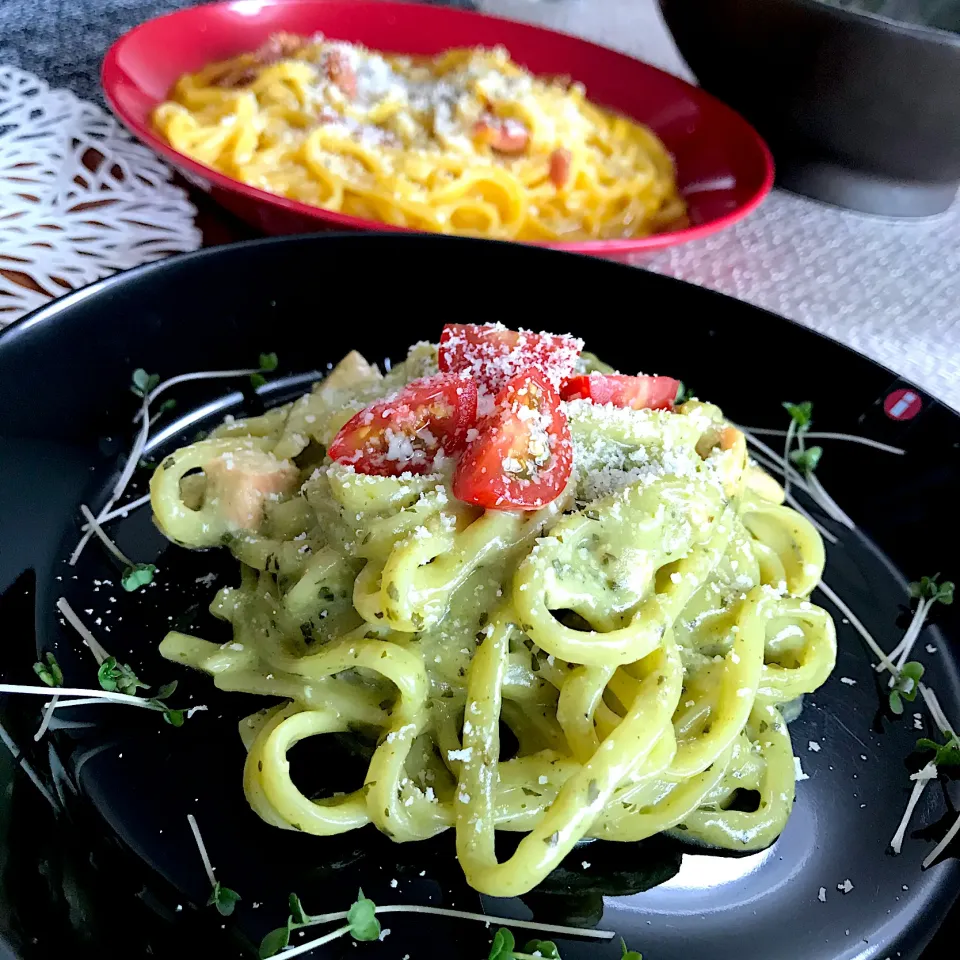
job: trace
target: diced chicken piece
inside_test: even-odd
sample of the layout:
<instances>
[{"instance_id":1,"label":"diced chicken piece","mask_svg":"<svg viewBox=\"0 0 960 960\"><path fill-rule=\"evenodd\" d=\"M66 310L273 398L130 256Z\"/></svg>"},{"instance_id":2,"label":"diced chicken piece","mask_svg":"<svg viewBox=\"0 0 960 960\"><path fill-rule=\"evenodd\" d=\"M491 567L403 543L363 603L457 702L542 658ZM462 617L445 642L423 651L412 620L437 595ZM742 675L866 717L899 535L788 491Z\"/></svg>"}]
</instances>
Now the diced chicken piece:
<instances>
[{"instance_id":1,"label":"diced chicken piece","mask_svg":"<svg viewBox=\"0 0 960 960\"><path fill-rule=\"evenodd\" d=\"M327 394L337 390L354 388L367 381L381 379L381 375L376 366L369 364L363 356L356 350L352 350L345 356L341 360L326 378L313 389L315 393Z\"/></svg>"},{"instance_id":2,"label":"diced chicken piece","mask_svg":"<svg viewBox=\"0 0 960 960\"><path fill-rule=\"evenodd\" d=\"M526 149L530 139L530 133L526 126L519 121L509 118L501 118L488 114L475 123L473 132L475 140L487 144L495 151L506 154L516 154L523 153Z\"/></svg>"},{"instance_id":3,"label":"diced chicken piece","mask_svg":"<svg viewBox=\"0 0 960 960\"><path fill-rule=\"evenodd\" d=\"M263 521L264 501L294 491L298 480L298 470L291 462L278 460L270 454L252 449L223 454L204 465L207 484L205 504L214 507L229 528L257 530Z\"/></svg>"}]
</instances>

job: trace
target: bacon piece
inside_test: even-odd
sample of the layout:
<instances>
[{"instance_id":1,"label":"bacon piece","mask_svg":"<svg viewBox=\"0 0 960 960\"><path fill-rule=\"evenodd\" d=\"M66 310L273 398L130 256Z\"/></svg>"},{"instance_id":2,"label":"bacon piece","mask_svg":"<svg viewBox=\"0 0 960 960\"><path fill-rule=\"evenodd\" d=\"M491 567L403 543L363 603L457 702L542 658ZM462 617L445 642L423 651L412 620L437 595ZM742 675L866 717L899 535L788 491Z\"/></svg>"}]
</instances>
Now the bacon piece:
<instances>
[{"instance_id":1,"label":"bacon piece","mask_svg":"<svg viewBox=\"0 0 960 960\"><path fill-rule=\"evenodd\" d=\"M484 115L474 126L474 138L480 142L488 144L495 151L506 154L518 154L524 152L530 140L530 133L526 126L519 121L509 118L500 118L493 115Z\"/></svg>"},{"instance_id":2,"label":"bacon piece","mask_svg":"<svg viewBox=\"0 0 960 960\"><path fill-rule=\"evenodd\" d=\"M346 53L341 50L332 50L326 61L326 69L329 80L340 89L348 99L352 99L356 96L357 88L357 79L355 71Z\"/></svg>"},{"instance_id":3,"label":"bacon piece","mask_svg":"<svg viewBox=\"0 0 960 960\"><path fill-rule=\"evenodd\" d=\"M255 62L263 66L270 65L293 56L308 43L306 38L285 32L278 32L270 36L253 54Z\"/></svg>"},{"instance_id":4,"label":"bacon piece","mask_svg":"<svg viewBox=\"0 0 960 960\"><path fill-rule=\"evenodd\" d=\"M257 69L252 66L229 65L223 71L212 78L211 83L215 86L226 89L234 89L249 85L257 78Z\"/></svg>"},{"instance_id":5,"label":"bacon piece","mask_svg":"<svg viewBox=\"0 0 960 960\"><path fill-rule=\"evenodd\" d=\"M571 152L564 148L557 148L551 153L549 163L549 178L554 185L558 190L565 186L570 177L572 158Z\"/></svg>"}]
</instances>

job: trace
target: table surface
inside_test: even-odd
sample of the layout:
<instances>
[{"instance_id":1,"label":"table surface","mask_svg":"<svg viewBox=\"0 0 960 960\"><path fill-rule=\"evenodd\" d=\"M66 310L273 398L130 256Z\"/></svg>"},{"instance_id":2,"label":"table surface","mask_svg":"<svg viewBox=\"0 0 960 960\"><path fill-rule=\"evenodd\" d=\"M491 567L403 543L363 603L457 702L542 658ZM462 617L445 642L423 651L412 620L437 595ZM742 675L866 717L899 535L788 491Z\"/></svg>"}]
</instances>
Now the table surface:
<instances>
[{"instance_id":1,"label":"table surface","mask_svg":"<svg viewBox=\"0 0 960 960\"><path fill-rule=\"evenodd\" d=\"M707 286L784 315L844 343L895 371L960 410L960 205L937 217L920 221L897 221L851 213L777 190L755 214L720 235L636 259L637 266ZM87 99L98 99L97 74L103 51L116 36L150 16L192 4L187 0L0 0L0 63L12 63L37 74L55 86L66 86ZM660 17L654 0L456 0L456 4L573 33L620 50L692 80ZM201 222L207 244L250 236L250 230L201 201Z\"/></svg>"}]
</instances>

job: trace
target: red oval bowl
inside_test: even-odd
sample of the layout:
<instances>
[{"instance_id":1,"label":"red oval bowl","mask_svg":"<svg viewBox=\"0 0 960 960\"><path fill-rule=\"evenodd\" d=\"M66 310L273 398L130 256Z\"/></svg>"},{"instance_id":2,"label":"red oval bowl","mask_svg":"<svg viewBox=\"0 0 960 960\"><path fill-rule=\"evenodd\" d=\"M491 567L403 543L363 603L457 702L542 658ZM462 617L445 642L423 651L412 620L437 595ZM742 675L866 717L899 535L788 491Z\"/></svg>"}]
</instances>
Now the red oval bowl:
<instances>
[{"instance_id":1,"label":"red oval bowl","mask_svg":"<svg viewBox=\"0 0 960 960\"><path fill-rule=\"evenodd\" d=\"M666 72L585 40L518 22L448 8L373 0L235 0L186 9L148 21L123 35L107 52L101 78L106 100L130 131L166 158L195 185L210 192L226 208L270 235L348 228L381 231L408 230L304 204L249 186L180 154L153 131L149 115L183 73L195 71L210 62L255 49L273 32L284 31L308 36L319 31L331 38L359 43L373 49L414 54L436 54L452 47L505 45L513 59L535 74L567 75L585 84L589 99L643 123L657 133L675 158L679 188L687 201L690 226L637 239L550 242L538 245L604 256L655 250L711 234L734 223L756 208L773 186L773 162L768 148L752 127L733 110L699 89Z\"/></svg>"}]
</instances>

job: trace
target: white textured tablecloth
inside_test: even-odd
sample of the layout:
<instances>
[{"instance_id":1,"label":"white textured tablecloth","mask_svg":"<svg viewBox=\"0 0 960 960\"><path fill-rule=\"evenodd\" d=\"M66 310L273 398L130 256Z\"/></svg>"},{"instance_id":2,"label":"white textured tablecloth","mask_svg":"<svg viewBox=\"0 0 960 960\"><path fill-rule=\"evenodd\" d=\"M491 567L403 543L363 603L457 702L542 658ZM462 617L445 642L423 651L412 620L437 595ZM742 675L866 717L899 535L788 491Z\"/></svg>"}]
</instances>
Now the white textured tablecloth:
<instances>
[{"instance_id":1,"label":"white textured tablecloth","mask_svg":"<svg viewBox=\"0 0 960 960\"><path fill-rule=\"evenodd\" d=\"M844 211L776 190L755 214L726 232L637 261L638 265L710 287L771 310L828 335L882 363L960 411L960 201L943 215L923 221L896 221ZM692 75L678 54L653 0L479 0L479 7L487 12L537 23L588 38L623 51L690 80Z\"/></svg>"}]
</instances>

